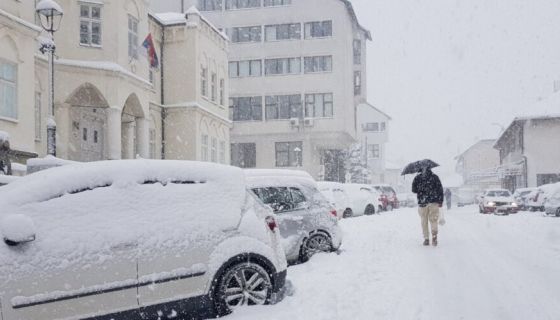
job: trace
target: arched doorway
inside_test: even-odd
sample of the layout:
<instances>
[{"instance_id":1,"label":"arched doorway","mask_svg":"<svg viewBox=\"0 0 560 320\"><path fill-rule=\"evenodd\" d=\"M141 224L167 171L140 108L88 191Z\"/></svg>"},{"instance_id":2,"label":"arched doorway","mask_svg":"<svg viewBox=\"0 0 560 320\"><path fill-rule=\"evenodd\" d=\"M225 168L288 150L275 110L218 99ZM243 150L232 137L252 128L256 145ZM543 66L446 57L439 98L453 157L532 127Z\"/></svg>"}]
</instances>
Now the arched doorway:
<instances>
[{"instance_id":1,"label":"arched doorway","mask_svg":"<svg viewBox=\"0 0 560 320\"><path fill-rule=\"evenodd\" d=\"M106 144L105 142L107 138L106 131L108 103L98 89L93 85L89 83L85 83L76 89L65 102L71 106L69 116L70 121L69 138L68 158L72 160L81 161L98 161L106 158Z\"/></svg>"},{"instance_id":2,"label":"arched doorway","mask_svg":"<svg viewBox=\"0 0 560 320\"><path fill-rule=\"evenodd\" d=\"M139 138L141 129L139 121L145 117L139 100L136 94L131 94L126 101L122 112L121 119L121 155L122 159L134 159L139 152Z\"/></svg>"}]
</instances>

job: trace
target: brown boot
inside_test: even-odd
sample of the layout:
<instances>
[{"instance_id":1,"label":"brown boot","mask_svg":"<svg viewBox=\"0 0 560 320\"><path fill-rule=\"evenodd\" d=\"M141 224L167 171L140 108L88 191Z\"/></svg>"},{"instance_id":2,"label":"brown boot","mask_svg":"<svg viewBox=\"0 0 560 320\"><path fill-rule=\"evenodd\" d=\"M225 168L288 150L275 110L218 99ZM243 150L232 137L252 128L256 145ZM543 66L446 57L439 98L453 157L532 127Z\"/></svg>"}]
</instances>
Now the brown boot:
<instances>
[{"instance_id":1,"label":"brown boot","mask_svg":"<svg viewBox=\"0 0 560 320\"><path fill-rule=\"evenodd\" d=\"M423 243L424 246L429 246L429 243L430 245L429 239L425 239Z\"/></svg>"},{"instance_id":2,"label":"brown boot","mask_svg":"<svg viewBox=\"0 0 560 320\"><path fill-rule=\"evenodd\" d=\"M432 244L433 246L437 246L438 244L437 234L433 234L432 240Z\"/></svg>"}]
</instances>

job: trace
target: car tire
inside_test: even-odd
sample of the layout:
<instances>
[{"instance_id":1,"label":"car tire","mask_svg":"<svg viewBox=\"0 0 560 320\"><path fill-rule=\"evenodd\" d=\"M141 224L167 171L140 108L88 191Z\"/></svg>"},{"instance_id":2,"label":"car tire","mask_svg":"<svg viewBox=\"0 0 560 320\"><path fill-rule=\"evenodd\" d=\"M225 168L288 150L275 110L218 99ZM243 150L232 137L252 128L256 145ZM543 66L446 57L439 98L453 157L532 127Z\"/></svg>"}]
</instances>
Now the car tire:
<instances>
[{"instance_id":1,"label":"car tire","mask_svg":"<svg viewBox=\"0 0 560 320\"><path fill-rule=\"evenodd\" d=\"M375 214L375 207L373 205L369 204L370 205L367 205L364 211L364 214L367 215L371 215Z\"/></svg>"},{"instance_id":2,"label":"car tire","mask_svg":"<svg viewBox=\"0 0 560 320\"><path fill-rule=\"evenodd\" d=\"M560 207L558 210L557 208L556 217L560 217Z\"/></svg>"},{"instance_id":3,"label":"car tire","mask_svg":"<svg viewBox=\"0 0 560 320\"><path fill-rule=\"evenodd\" d=\"M269 304L273 289L271 276L267 270L257 263L250 261L245 261L227 267L218 278L216 284L213 296L214 307L219 316L230 314L235 308L243 306L260 305Z\"/></svg>"},{"instance_id":4,"label":"car tire","mask_svg":"<svg viewBox=\"0 0 560 320\"><path fill-rule=\"evenodd\" d=\"M479 206L479 213L483 214L484 212L481 206Z\"/></svg>"},{"instance_id":5,"label":"car tire","mask_svg":"<svg viewBox=\"0 0 560 320\"><path fill-rule=\"evenodd\" d=\"M352 209L348 208L343 212L343 218L348 218L353 216L353 212Z\"/></svg>"},{"instance_id":6,"label":"car tire","mask_svg":"<svg viewBox=\"0 0 560 320\"><path fill-rule=\"evenodd\" d=\"M316 232L304 240L302 245L300 249L300 262L306 262L315 254L321 252L331 252L333 249L332 241L330 237L326 234L322 232Z\"/></svg>"}]
</instances>

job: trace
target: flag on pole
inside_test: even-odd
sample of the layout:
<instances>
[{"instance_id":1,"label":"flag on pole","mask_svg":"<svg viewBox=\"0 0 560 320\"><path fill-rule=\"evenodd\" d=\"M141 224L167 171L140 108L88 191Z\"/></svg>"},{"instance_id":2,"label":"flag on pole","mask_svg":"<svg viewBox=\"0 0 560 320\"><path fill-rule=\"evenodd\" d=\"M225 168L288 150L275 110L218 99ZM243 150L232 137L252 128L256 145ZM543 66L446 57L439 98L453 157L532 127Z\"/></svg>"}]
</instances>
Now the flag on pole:
<instances>
[{"instance_id":1,"label":"flag on pole","mask_svg":"<svg viewBox=\"0 0 560 320\"><path fill-rule=\"evenodd\" d=\"M142 44L142 46L146 49L147 57L152 68L158 68L159 66L159 62L152 36L150 32Z\"/></svg>"}]
</instances>

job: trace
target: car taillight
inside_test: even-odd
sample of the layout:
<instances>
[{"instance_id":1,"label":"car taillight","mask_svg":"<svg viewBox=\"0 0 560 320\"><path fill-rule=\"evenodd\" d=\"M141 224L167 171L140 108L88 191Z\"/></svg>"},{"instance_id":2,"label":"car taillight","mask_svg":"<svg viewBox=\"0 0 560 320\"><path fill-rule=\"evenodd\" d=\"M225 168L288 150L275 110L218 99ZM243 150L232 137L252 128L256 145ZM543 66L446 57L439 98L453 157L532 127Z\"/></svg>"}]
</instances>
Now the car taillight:
<instances>
[{"instance_id":1,"label":"car taillight","mask_svg":"<svg viewBox=\"0 0 560 320\"><path fill-rule=\"evenodd\" d=\"M267 217L266 217L265 221L270 230L274 232L274 231L277 227L277 224L274 218L275 217L269 216Z\"/></svg>"},{"instance_id":2,"label":"car taillight","mask_svg":"<svg viewBox=\"0 0 560 320\"><path fill-rule=\"evenodd\" d=\"M330 214L336 218L337 218L337 211L334 209L333 208L330 212Z\"/></svg>"}]
</instances>

